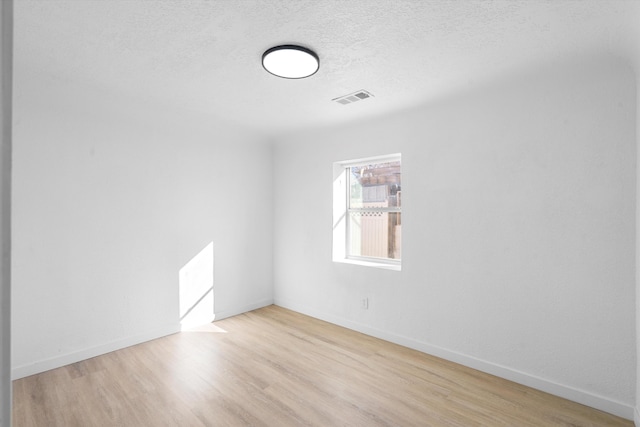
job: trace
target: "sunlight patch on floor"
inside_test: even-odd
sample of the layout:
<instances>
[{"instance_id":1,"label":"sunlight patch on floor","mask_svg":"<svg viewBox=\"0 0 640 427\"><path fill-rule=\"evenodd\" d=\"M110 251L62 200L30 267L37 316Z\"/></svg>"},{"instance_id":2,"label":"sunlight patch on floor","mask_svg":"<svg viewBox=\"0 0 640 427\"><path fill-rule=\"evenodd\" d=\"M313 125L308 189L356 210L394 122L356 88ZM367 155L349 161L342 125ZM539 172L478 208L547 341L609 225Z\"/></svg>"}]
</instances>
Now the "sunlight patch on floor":
<instances>
[{"instance_id":1,"label":"sunlight patch on floor","mask_svg":"<svg viewBox=\"0 0 640 427\"><path fill-rule=\"evenodd\" d=\"M183 327L181 332L197 332L218 333L227 333L227 331L217 326L213 323L206 323L208 324L204 324L187 328Z\"/></svg>"}]
</instances>

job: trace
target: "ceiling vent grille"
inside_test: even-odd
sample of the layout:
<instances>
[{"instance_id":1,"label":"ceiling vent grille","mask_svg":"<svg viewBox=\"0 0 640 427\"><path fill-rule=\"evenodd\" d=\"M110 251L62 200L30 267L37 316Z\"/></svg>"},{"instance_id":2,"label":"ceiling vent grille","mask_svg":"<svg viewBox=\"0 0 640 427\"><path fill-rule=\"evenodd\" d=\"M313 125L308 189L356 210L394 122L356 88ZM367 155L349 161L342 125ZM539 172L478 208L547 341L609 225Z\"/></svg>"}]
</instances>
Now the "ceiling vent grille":
<instances>
[{"instance_id":1,"label":"ceiling vent grille","mask_svg":"<svg viewBox=\"0 0 640 427\"><path fill-rule=\"evenodd\" d=\"M373 96L369 91L361 90L347 95L341 96L331 100L344 105L345 105L360 101L366 99L373 97Z\"/></svg>"}]
</instances>

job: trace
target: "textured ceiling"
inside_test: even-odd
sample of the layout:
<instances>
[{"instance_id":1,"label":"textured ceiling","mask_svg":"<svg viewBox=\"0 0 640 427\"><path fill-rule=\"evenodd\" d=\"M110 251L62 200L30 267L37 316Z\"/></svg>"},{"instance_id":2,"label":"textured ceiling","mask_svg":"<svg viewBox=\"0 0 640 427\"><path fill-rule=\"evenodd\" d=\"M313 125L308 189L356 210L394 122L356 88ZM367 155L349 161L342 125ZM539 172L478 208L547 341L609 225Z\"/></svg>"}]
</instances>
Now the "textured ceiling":
<instances>
[{"instance_id":1,"label":"textured ceiling","mask_svg":"<svg viewBox=\"0 0 640 427\"><path fill-rule=\"evenodd\" d=\"M537 63L559 61L566 57L604 53L630 57L636 51L640 24L640 1L512 0L508 1L332 0L217 0L163 1L15 0L15 72L36 72L55 81L74 80L156 102L194 110L271 135L309 126L325 126L359 118L375 116L418 105ZM321 60L320 72L307 80L283 80L262 70L261 55L269 46L296 43L315 49ZM376 97L350 105L340 105L330 100L361 89L369 90Z\"/></svg>"}]
</instances>

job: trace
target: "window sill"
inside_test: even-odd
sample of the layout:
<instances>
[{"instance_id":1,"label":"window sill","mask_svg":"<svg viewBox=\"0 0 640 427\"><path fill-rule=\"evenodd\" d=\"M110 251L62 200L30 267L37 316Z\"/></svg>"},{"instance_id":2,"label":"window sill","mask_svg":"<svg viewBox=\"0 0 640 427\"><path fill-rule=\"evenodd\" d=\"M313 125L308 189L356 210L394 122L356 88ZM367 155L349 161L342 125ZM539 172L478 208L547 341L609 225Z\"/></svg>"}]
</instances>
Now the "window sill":
<instances>
[{"instance_id":1,"label":"window sill","mask_svg":"<svg viewBox=\"0 0 640 427\"><path fill-rule=\"evenodd\" d=\"M350 259L334 259L334 262L346 264L358 265L361 266L377 268L388 270L397 271L401 271L401 264L390 264L367 261Z\"/></svg>"}]
</instances>

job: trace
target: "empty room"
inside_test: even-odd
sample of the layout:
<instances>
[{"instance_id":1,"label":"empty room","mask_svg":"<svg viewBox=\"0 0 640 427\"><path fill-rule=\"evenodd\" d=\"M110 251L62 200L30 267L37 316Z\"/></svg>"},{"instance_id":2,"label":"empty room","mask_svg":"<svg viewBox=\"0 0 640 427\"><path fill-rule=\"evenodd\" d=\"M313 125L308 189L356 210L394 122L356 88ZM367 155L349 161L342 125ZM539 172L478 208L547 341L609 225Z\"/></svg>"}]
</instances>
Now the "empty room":
<instances>
[{"instance_id":1,"label":"empty room","mask_svg":"<svg viewBox=\"0 0 640 427\"><path fill-rule=\"evenodd\" d=\"M640 64L640 2L632 0L261 0L14 0L1 3L2 62L1 281L0 426L49 426L639 426L637 209L638 71Z\"/></svg>"}]
</instances>

